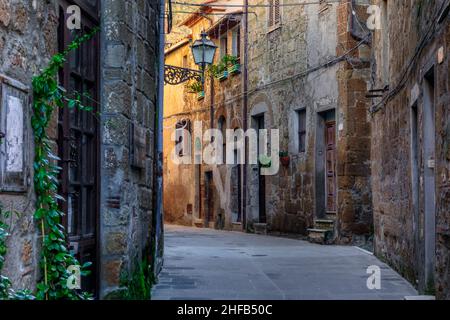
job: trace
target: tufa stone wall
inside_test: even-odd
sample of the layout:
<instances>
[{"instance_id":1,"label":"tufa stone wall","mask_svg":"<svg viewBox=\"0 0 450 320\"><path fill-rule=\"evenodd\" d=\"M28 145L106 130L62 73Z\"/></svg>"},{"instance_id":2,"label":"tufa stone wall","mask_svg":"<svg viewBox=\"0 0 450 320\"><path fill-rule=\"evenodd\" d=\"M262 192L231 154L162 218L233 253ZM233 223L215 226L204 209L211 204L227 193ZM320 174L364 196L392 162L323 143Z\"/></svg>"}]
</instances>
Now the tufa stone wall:
<instances>
[{"instance_id":1,"label":"tufa stone wall","mask_svg":"<svg viewBox=\"0 0 450 320\"><path fill-rule=\"evenodd\" d=\"M170 159L176 143L172 139L175 129L176 123L183 120L189 120L192 137L191 145L193 152L195 147L194 126L194 121L201 121L203 133L211 127L210 119L211 95L213 94L214 120L213 127L217 129L219 118L224 117L226 129L242 128L242 105L241 101L242 83L242 77L240 73L228 77L224 82L213 78L213 92L211 84L211 78L207 77L205 85L205 97L199 100L196 94L191 92L184 84L175 86L165 85L164 143L164 206L165 218L167 222L185 225L208 226L215 228L233 230L233 223L237 223L238 203L237 166L225 165L212 166L204 164L200 165L186 164L177 165ZM187 57L188 63L187 67L193 69L197 68L192 58L190 46L187 44L166 53L166 64L178 66L183 66L183 57ZM212 182L212 203L208 204L205 175L215 170L219 173L221 181L217 179ZM192 34L198 35L203 25L210 22L202 18L196 25L192 26ZM228 32L229 39L228 44L231 53L231 30L226 31L224 26L223 32ZM219 182L225 190L222 196L225 201L221 204L221 196ZM215 59L215 63L219 63L220 58L218 49ZM207 219L211 204L212 220ZM212 38L216 45L220 45L218 39ZM172 201L175 193L177 201ZM204 147L208 141L203 141ZM237 228L241 229L238 223Z\"/></svg>"},{"instance_id":2,"label":"tufa stone wall","mask_svg":"<svg viewBox=\"0 0 450 320\"><path fill-rule=\"evenodd\" d=\"M415 285L421 293L436 294L439 299L450 299L449 285L450 213L450 171L449 140L450 134L449 63L450 23L447 15L439 22L438 17L442 2L434 1L412 1L407 3L398 1L388 1L387 16L382 20L387 22L375 34L373 58L373 75L372 84L376 89L388 84L391 90L399 88L398 93L377 108L372 120L372 177L375 232L375 252ZM425 184L425 172L429 171L429 163L425 151L431 144L423 139L427 127L425 123L425 111L430 108L426 101L425 84L434 81L434 121L435 131L430 133L435 139L434 186L427 190ZM437 199L432 205L435 209L435 222L431 228L425 224L433 212L425 208L425 197L434 190ZM412 57L417 54L417 58L413 62L413 66L405 78L403 87L398 86ZM425 258L425 246L427 237L435 248L431 253L432 259ZM430 29L432 35L423 47L418 46L421 40ZM435 267L429 274L425 273L426 260L431 260ZM434 75L426 74L433 67ZM373 1L382 6L381 1ZM373 104L380 103L376 99Z\"/></svg>"},{"instance_id":3,"label":"tufa stone wall","mask_svg":"<svg viewBox=\"0 0 450 320\"><path fill-rule=\"evenodd\" d=\"M350 243L364 245L369 241L369 246L373 235L373 223L370 156L371 126L369 115L369 101L366 97L369 89L370 75L370 31L356 27L367 21L366 5L353 5L348 1L342 1L338 7L337 34L338 34L336 50L337 56L341 56L349 52L345 59L339 66L337 76L339 95L339 113L337 169L338 232L338 241L342 243ZM357 14L355 18L351 13L353 8Z\"/></svg>"},{"instance_id":4,"label":"tufa stone wall","mask_svg":"<svg viewBox=\"0 0 450 320\"><path fill-rule=\"evenodd\" d=\"M249 105L247 119L250 128L255 127L251 117L264 111L265 129L280 129L280 151L289 151L291 158L290 165L286 167L280 165L280 170L278 175L266 177L266 209L268 229L275 232L284 232L305 234L308 227L312 226L314 213L313 194L313 173L314 163L313 158L307 155L313 155L313 131L309 130L307 134L307 152L299 155L295 145L290 143L295 135L294 124L295 109L307 108L307 128L313 128L314 98L310 96L304 80L282 80L288 77L305 71L308 66L308 16L306 7L298 6L287 9L281 8L282 23L278 28L270 29L268 25L268 8L251 8L256 13L249 15ZM247 192L247 219L251 229L253 224L259 222L259 204L258 175L255 166L247 166L248 187ZM332 101L334 93L323 92L323 96L329 96ZM259 0L256 4L264 4L267 2Z\"/></svg>"},{"instance_id":5,"label":"tufa stone wall","mask_svg":"<svg viewBox=\"0 0 450 320\"><path fill-rule=\"evenodd\" d=\"M157 99L158 69L158 36L159 4L155 1L116 1L104 0L102 4L103 15L102 28L102 47L103 53L101 61L102 112L101 137L102 162L101 173L101 296L106 297L120 287L120 275L131 276L142 260L149 259L152 251L151 230L154 200L153 196L155 147L155 115Z\"/></svg>"},{"instance_id":6,"label":"tufa stone wall","mask_svg":"<svg viewBox=\"0 0 450 320\"><path fill-rule=\"evenodd\" d=\"M343 1L338 4L315 4L281 9L281 25L274 27L268 27L267 8L254 8L257 17L249 15L249 89L250 101L248 122L251 127L254 116L264 114L266 128L278 128L280 132L280 151L288 151L291 163L287 166L280 166L279 175L265 177L267 226L269 231L307 235L307 229L313 227L315 218L327 218L335 221L336 241L344 243L364 243L371 233L370 147L370 125L367 117L368 107L365 96L369 79L369 56L370 48L366 42L350 52L345 59L335 59L360 44L352 29L351 9L349 1ZM337 213L327 214L324 207L325 199L323 162L322 155L326 152L323 140L323 117L336 121L337 175L336 197ZM259 203L258 178L253 167L249 165L248 172L249 181L247 210L249 222L259 222ZM297 110L306 110L306 152L298 152ZM365 5L355 6L359 16L364 20ZM256 3L263 4L264 0Z\"/></svg>"},{"instance_id":7,"label":"tufa stone wall","mask_svg":"<svg viewBox=\"0 0 450 320\"><path fill-rule=\"evenodd\" d=\"M25 109L25 116L29 119L31 115L31 82L34 75L38 74L41 69L47 66L48 61L57 50L57 26L58 22L56 1L36 1L36 7L32 6L28 0L0 0L0 79L5 76L20 82L28 88L29 101ZM13 210L19 212L20 216L14 216L7 221L11 228L5 267L3 271L12 281L14 289L33 289L39 275L37 266L39 258L38 250L40 241L33 217L34 209L34 198L32 160L34 156L33 137L31 133L31 126L27 126L28 138L24 143L29 161L25 165L28 176L27 192L20 194L10 194L0 193L0 200L5 210ZM52 139L57 139L56 130L52 129L48 132Z\"/></svg>"}]
</instances>

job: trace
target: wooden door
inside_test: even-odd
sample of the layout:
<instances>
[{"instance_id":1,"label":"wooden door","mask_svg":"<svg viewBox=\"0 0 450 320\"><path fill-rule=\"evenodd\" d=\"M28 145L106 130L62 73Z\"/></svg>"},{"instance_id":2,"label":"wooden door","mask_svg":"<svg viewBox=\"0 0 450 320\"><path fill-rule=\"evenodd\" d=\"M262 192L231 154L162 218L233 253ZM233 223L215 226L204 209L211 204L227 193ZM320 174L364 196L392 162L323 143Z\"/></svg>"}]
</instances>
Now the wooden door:
<instances>
[{"instance_id":1,"label":"wooden door","mask_svg":"<svg viewBox=\"0 0 450 320\"><path fill-rule=\"evenodd\" d=\"M326 209L327 213L332 214L336 214L336 176L337 178L336 169L336 121L326 122L325 129L326 159L326 199Z\"/></svg>"},{"instance_id":2,"label":"wooden door","mask_svg":"<svg viewBox=\"0 0 450 320\"><path fill-rule=\"evenodd\" d=\"M66 201L61 202L61 207L65 214L64 222L69 236L69 247L81 264L92 261L91 275L82 279L82 290L97 294L98 242L98 227L99 205L98 201L99 181L98 122L95 116L95 112L98 108L98 57L99 39L98 35L72 53L60 75L60 85L64 87L69 95L73 96L74 92L83 93L83 104L95 108L94 112L88 111L81 111L67 106L59 110L58 125L58 152L61 159L61 192ZM59 37L59 51L63 50L77 35L88 33L98 23L93 19L89 19L87 14L82 14L82 30L72 31L66 28L65 22L67 18L66 9L71 2L61 1Z\"/></svg>"},{"instance_id":3,"label":"wooden door","mask_svg":"<svg viewBox=\"0 0 450 320\"><path fill-rule=\"evenodd\" d=\"M259 193L258 191L259 199L259 223L267 223L266 210L266 189L265 176L261 174L262 167L258 160L259 165L258 166L258 187ZM260 143L261 143L259 134L260 130L265 129L264 119L265 119L264 115L255 117L257 127L258 143L258 151L257 153L259 158L261 152L262 152Z\"/></svg>"},{"instance_id":4,"label":"wooden door","mask_svg":"<svg viewBox=\"0 0 450 320\"><path fill-rule=\"evenodd\" d=\"M213 188L214 186L213 181L213 177L212 172L206 172L205 181L205 193L207 212L206 216L207 222L207 224L211 222L214 222L214 201Z\"/></svg>"}]
</instances>

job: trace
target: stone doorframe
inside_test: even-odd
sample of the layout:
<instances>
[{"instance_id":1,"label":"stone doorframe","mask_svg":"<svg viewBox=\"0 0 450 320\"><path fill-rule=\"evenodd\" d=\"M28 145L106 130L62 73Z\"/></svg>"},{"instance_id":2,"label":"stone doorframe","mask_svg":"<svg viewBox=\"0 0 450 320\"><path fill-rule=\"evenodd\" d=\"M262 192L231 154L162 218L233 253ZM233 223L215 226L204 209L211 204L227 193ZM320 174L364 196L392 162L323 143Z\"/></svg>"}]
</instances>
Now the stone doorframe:
<instances>
[{"instance_id":1,"label":"stone doorframe","mask_svg":"<svg viewBox=\"0 0 450 320\"><path fill-rule=\"evenodd\" d=\"M247 190L248 198L247 222L254 223L259 223L259 184L258 165L247 165L248 174L247 175ZM249 129L251 128L256 129L256 125L255 118L262 116L264 117L265 128L271 130L274 125L272 104L268 96L264 93L258 93L250 102L251 107L248 116ZM268 213L266 210L266 221L270 220ZM246 150L246 154L248 154L248 150ZM267 181L265 181L266 185Z\"/></svg>"},{"instance_id":2,"label":"stone doorframe","mask_svg":"<svg viewBox=\"0 0 450 320\"><path fill-rule=\"evenodd\" d=\"M423 152L424 204L424 229L425 233L424 244L425 265L424 263L425 280L425 289L434 288L434 280L436 261L436 206L437 202L436 195L436 173L435 169L436 159L436 124L435 120L436 104L436 73L434 63L427 65L422 76L422 88L423 92L422 101L423 125L423 144L420 152Z\"/></svg>"},{"instance_id":3,"label":"stone doorframe","mask_svg":"<svg viewBox=\"0 0 450 320\"><path fill-rule=\"evenodd\" d=\"M317 219L323 219L327 218L326 209L326 177L325 173L326 163L326 143L325 130L326 122L333 119L337 124L336 109L331 107L330 109L318 110L316 112L315 147L315 169L314 173L315 207L315 212L314 217ZM337 144L337 138L336 140L336 146ZM336 192L336 198L337 196L337 190Z\"/></svg>"}]
</instances>

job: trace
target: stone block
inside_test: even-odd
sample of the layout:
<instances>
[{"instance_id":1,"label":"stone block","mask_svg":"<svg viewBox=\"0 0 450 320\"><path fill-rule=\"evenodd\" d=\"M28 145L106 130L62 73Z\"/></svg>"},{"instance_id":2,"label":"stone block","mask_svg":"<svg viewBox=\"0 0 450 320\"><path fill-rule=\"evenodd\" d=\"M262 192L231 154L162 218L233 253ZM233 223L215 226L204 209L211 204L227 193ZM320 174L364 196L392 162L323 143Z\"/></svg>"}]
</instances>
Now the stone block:
<instances>
[{"instance_id":1,"label":"stone block","mask_svg":"<svg viewBox=\"0 0 450 320\"><path fill-rule=\"evenodd\" d=\"M129 219L130 211L128 206L124 206L119 209L117 209L106 207L103 212L103 223L104 225L109 227L124 226L128 224Z\"/></svg>"},{"instance_id":2,"label":"stone block","mask_svg":"<svg viewBox=\"0 0 450 320\"><path fill-rule=\"evenodd\" d=\"M127 117L130 117L131 113L132 93L131 89L129 85L123 81L113 81L105 83L103 94L105 99L104 112L109 114L114 113L120 114L121 113Z\"/></svg>"},{"instance_id":3,"label":"stone block","mask_svg":"<svg viewBox=\"0 0 450 320\"><path fill-rule=\"evenodd\" d=\"M14 13L12 21L13 21L13 28L21 34L25 33L28 26L29 16L27 10L24 5L19 3L14 5Z\"/></svg>"},{"instance_id":4,"label":"stone block","mask_svg":"<svg viewBox=\"0 0 450 320\"><path fill-rule=\"evenodd\" d=\"M125 232L106 232L105 243L106 254L118 255L123 254L126 252L127 244L127 236Z\"/></svg>"},{"instance_id":5,"label":"stone block","mask_svg":"<svg viewBox=\"0 0 450 320\"><path fill-rule=\"evenodd\" d=\"M6 0L0 0L0 22L4 27L8 27L11 21L11 12L10 1Z\"/></svg>"},{"instance_id":6,"label":"stone block","mask_svg":"<svg viewBox=\"0 0 450 320\"><path fill-rule=\"evenodd\" d=\"M104 262L102 269L103 270L104 278L105 281L108 286L118 286L120 283L120 278L122 267L123 262L120 260L111 260L113 261L108 261Z\"/></svg>"},{"instance_id":7,"label":"stone block","mask_svg":"<svg viewBox=\"0 0 450 320\"><path fill-rule=\"evenodd\" d=\"M152 207L152 193L150 189L144 188L139 188L138 195L138 199L140 207L144 209L151 209Z\"/></svg>"},{"instance_id":8,"label":"stone block","mask_svg":"<svg viewBox=\"0 0 450 320\"><path fill-rule=\"evenodd\" d=\"M105 65L106 67L117 68L121 68L123 65L125 61L125 49L124 45L109 44L106 48L105 57Z\"/></svg>"}]
</instances>

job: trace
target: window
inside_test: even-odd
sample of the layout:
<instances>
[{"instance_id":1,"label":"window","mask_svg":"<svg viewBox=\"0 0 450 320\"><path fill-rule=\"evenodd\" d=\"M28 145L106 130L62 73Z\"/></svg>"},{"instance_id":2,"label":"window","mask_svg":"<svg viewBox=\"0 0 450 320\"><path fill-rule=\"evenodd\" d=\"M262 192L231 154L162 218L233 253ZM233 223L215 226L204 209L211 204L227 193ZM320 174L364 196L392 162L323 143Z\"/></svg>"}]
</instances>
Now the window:
<instances>
[{"instance_id":1,"label":"window","mask_svg":"<svg viewBox=\"0 0 450 320\"><path fill-rule=\"evenodd\" d=\"M281 16L280 1L282 0L269 0L269 6L270 4L269 11L269 15L268 19L269 19L268 23L270 28L278 26L281 22Z\"/></svg>"},{"instance_id":2,"label":"window","mask_svg":"<svg viewBox=\"0 0 450 320\"><path fill-rule=\"evenodd\" d=\"M182 67L184 68L188 68L188 56L186 55L183 56Z\"/></svg>"},{"instance_id":3,"label":"window","mask_svg":"<svg viewBox=\"0 0 450 320\"><path fill-rule=\"evenodd\" d=\"M237 27L237 28L233 30L232 35L232 55L238 58L240 58L241 46L241 37L240 26Z\"/></svg>"},{"instance_id":4,"label":"window","mask_svg":"<svg viewBox=\"0 0 450 320\"><path fill-rule=\"evenodd\" d=\"M176 139L175 143L176 151L179 157L190 155L190 142L189 138L190 128L190 124L189 120L182 120L176 123Z\"/></svg>"},{"instance_id":5,"label":"window","mask_svg":"<svg viewBox=\"0 0 450 320\"><path fill-rule=\"evenodd\" d=\"M302 109L304 110L301 110L297 111L298 129L298 147L299 153L304 153L306 150L306 110Z\"/></svg>"},{"instance_id":6,"label":"window","mask_svg":"<svg viewBox=\"0 0 450 320\"><path fill-rule=\"evenodd\" d=\"M320 0L319 5L319 14L321 14L325 12L330 8L331 4L329 3L325 0Z\"/></svg>"},{"instance_id":7,"label":"window","mask_svg":"<svg viewBox=\"0 0 450 320\"><path fill-rule=\"evenodd\" d=\"M224 116L221 116L218 121L218 128L220 131L222 135L222 154L223 160L222 158L223 164L226 164L226 120Z\"/></svg>"},{"instance_id":8,"label":"window","mask_svg":"<svg viewBox=\"0 0 450 320\"><path fill-rule=\"evenodd\" d=\"M390 81L390 50L389 27L389 17L388 2L387 0L383 0L381 4L382 4L381 12L382 18L381 16L382 22L381 37L382 37L381 41L382 47L382 75L384 84L388 85Z\"/></svg>"},{"instance_id":9,"label":"window","mask_svg":"<svg viewBox=\"0 0 450 320\"><path fill-rule=\"evenodd\" d=\"M220 57L222 58L228 54L228 40L227 33L226 33L221 36L220 37Z\"/></svg>"},{"instance_id":10,"label":"window","mask_svg":"<svg viewBox=\"0 0 450 320\"><path fill-rule=\"evenodd\" d=\"M89 261L93 263L91 274L81 282L84 291L88 291L96 294L97 280L96 268L98 225L100 200L98 193L100 180L97 173L100 157L98 150L100 128L98 119L94 116L94 112L83 111L76 108L60 108L58 116L58 147L59 165L62 169L60 176L60 194L67 200L59 202L64 215L63 223L66 227L68 232L68 241L70 249L79 258L80 262ZM99 35L97 35L72 52L67 62L59 73L59 85L63 87L71 94L75 91L88 93L90 97L82 96L83 103L98 110L99 90L100 75L98 66L100 62ZM81 29L76 33L65 27L68 18L67 7L69 1L58 1L60 5L59 12L58 46L61 50L71 43L78 34L88 34L99 21L98 13L93 12L92 17L83 11L81 25ZM91 1L91 5L95 2Z\"/></svg>"}]
</instances>

